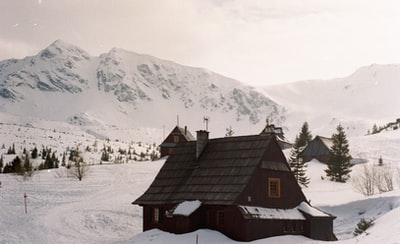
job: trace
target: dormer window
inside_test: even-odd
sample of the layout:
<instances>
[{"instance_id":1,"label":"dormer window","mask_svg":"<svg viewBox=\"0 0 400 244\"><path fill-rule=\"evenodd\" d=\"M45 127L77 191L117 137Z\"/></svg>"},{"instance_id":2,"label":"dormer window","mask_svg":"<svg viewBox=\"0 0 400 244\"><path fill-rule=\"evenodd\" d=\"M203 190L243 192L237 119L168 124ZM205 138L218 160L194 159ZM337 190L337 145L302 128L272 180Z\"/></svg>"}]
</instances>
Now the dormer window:
<instances>
[{"instance_id":1,"label":"dormer window","mask_svg":"<svg viewBox=\"0 0 400 244\"><path fill-rule=\"evenodd\" d=\"M268 178L268 197L275 198L279 198L280 196L280 179L278 178Z\"/></svg>"}]
</instances>

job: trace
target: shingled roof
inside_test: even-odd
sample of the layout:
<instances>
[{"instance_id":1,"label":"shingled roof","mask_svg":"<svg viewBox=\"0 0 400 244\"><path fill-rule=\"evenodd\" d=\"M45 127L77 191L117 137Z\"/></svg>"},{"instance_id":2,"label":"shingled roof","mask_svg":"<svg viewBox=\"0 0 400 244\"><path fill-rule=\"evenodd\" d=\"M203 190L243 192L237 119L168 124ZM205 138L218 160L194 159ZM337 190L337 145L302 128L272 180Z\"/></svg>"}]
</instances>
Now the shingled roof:
<instances>
[{"instance_id":1,"label":"shingled roof","mask_svg":"<svg viewBox=\"0 0 400 244\"><path fill-rule=\"evenodd\" d=\"M179 135L183 136L184 137L186 141L193 141L197 140L195 138L186 127L184 128L177 126L171 131L170 135L174 136ZM160 145L160 147L164 147L162 146L169 147L173 147L177 144L175 143L168 142L168 136Z\"/></svg>"},{"instance_id":2,"label":"shingled roof","mask_svg":"<svg viewBox=\"0 0 400 244\"><path fill-rule=\"evenodd\" d=\"M213 139L208 140L207 144L200 156L199 159L196 159L196 141L178 143L173 152L163 166L148 190L132 204L174 204L189 200L199 200L204 204L213 204L228 205L234 203L239 196L258 167L269 167L274 170L289 171L287 167L283 165L275 165L270 162L263 162L262 158L274 137L257 135L253 136L230 137Z\"/></svg>"}]
</instances>

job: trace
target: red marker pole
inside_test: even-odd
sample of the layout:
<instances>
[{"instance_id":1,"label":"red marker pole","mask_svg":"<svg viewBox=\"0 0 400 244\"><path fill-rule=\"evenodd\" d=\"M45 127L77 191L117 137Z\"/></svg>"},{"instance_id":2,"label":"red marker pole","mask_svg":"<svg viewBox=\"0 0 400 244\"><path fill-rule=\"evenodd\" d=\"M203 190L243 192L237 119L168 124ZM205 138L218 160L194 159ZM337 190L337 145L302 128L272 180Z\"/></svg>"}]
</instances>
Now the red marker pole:
<instances>
[{"instance_id":1,"label":"red marker pole","mask_svg":"<svg viewBox=\"0 0 400 244\"><path fill-rule=\"evenodd\" d=\"M27 213L27 196L25 192L24 195L24 199L25 209L25 213Z\"/></svg>"}]
</instances>

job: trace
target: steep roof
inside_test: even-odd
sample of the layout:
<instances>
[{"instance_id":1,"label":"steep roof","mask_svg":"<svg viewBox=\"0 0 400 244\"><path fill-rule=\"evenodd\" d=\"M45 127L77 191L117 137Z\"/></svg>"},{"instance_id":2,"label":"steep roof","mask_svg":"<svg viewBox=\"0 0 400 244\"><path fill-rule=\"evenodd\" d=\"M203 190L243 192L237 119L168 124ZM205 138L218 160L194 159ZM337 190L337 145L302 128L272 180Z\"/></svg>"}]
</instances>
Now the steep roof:
<instances>
[{"instance_id":1,"label":"steep roof","mask_svg":"<svg viewBox=\"0 0 400 244\"><path fill-rule=\"evenodd\" d=\"M289 171L285 166L271 165L271 162L263 162L262 158L272 140L276 143L274 137L257 135L253 136L229 137L224 138L210 139L197 161L195 157L196 153L196 142L190 142L178 143L174 151L167 160L151 185L147 191L132 204L174 204L189 200L199 200L205 204L217 204L226 205L234 203L253 175L255 171L261 164L265 167L275 170Z\"/></svg>"},{"instance_id":2,"label":"steep roof","mask_svg":"<svg viewBox=\"0 0 400 244\"><path fill-rule=\"evenodd\" d=\"M179 135L183 136L184 137L186 141L195 141L196 139L186 127L184 128L177 126L176 126L165 139L160 145L160 147L173 147L177 144L172 142L171 142L168 140L170 136Z\"/></svg>"},{"instance_id":3,"label":"steep roof","mask_svg":"<svg viewBox=\"0 0 400 244\"><path fill-rule=\"evenodd\" d=\"M176 127L185 138L188 141L192 141L196 140L195 138L187 128L186 129L178 126L176 126Z\"/></svg>"},{"instance_id":4,"label":"steep roof","mask_svg":"<svg viewBox=\"0 0 400 244\"><path fill-rule=\"evenodd\" d=\"M330 149L331 148L333 144L333 140L330 138L320 136L316 136L311 142L309 142L302 152L303 155L321 155L328 154Z\"/></svg>"},{"instance_id":5,"label":"steep roof","mask_svg":"<svg viewBox=\"0 0 400 244\"><path fill-rule=\"evenodd\" d=\"M331 148L333 144L333 140L330 138L320 136L316 136L316 138L318 137L323 143L327 148Z\"/></svg>"}]
</instances>

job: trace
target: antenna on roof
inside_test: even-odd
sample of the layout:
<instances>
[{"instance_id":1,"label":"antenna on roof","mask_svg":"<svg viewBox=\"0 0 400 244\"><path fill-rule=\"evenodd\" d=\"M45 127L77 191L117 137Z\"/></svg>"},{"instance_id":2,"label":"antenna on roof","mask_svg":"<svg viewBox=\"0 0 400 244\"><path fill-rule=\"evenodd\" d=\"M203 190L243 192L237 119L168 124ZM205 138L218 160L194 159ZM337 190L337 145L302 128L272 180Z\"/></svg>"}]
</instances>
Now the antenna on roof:
<instances>
[{"instance_id":1,"label":"antenna on roof","mask_svg":"<svg viewBox=\"0 0 400 244\"><path fill-rule=\"evenodd\" d=\"M203 122L204 122L206 127L206 131L208 131L208 124L210 120L210 117L206 116L203 117Z\"/></svg>"}]
</instances>

